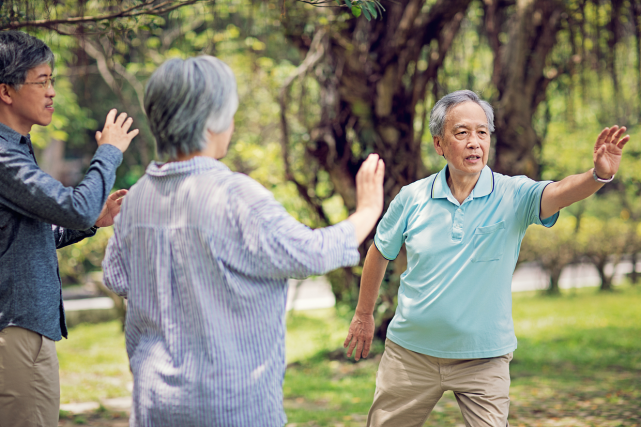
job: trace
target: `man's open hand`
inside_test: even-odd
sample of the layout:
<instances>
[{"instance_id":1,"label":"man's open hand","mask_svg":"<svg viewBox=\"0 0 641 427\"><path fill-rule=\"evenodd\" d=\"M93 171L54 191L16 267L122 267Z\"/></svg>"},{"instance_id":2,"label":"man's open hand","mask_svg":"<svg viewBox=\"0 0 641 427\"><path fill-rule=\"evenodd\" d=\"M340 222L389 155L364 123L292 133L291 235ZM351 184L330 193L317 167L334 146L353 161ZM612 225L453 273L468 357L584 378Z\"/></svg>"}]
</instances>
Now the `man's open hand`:
<instances>
[{"instance_id":1,"label":"man's open hand","mask_svg":"<svg viewBox=\"0 0 641 427\"><path fill-rule=\"evenodd\" d=\"M124 190L119 190L111 194L108 198L100 214L98 219L95 224L95 226L100 227L104 227L113 225L115 216L119 214L121 205L128 191L123 189Z\"/></svg>"},{"instance_id":2,"label":"man's open hand","mask_svg":"<svg viewBox=\"0 0 641 427\"><path fill-rule=\"evenodd\" d=\"M109 144L113 145L123 152L127 149L132 139L139 133L139 129L129 130L133 122L133 117L127 117L127 114L123 112L116 118L117 110L113 109L107 115L104 127L102 131L97 131L95 136L98 146L105 144Z\"/></svg>"},{"instance_id":3,"label":"man's open hand","mask_svg":"<svg viewBox=\"0 0 641 427\"><path fill-rule=\"evenodd\" d=\"M603 179L608 179L614 175L618 170L620 164L623 148L630 138L630 135L620 138L626 131L625 127L620 128L616 125L610 128L605 128L599 135L595 144L593 157L596 176Z\"/></svg>"},{"instance_id":4,"label":"man's open hand","mask_svg":"<svg viewBox=\"0 0 641 427\"><path fill-rule=\"evenodd\" d=\"M365 358L369 353L375 329L374 315L363 315L356 312L350 325L347 337L343 344L346 349L349 346L347 353L348 358L350 358L355 347L356 351L354 355L356 361L360 360L361 356Z\"/></svg>"}]
</instances>

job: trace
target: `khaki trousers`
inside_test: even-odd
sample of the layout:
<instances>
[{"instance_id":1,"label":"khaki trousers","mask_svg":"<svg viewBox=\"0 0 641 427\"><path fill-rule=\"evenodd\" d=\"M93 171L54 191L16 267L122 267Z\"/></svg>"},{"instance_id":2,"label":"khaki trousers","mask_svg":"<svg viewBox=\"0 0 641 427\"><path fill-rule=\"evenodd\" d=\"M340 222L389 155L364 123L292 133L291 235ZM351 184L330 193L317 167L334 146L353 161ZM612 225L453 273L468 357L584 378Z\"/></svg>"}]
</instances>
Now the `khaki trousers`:
<instances>
[{"instance_id":1,"label":"khaki trousers","mask_svg":"<svg viewBox=\"0 0 641 427\"><path fill-rule=\"evenodd\" d=\"M60 397L59 370L55 342L37 333L18 327L8 327L0 331L0 427L54 427L58 426Z\"/></svg>"},{"instance_id":2,"label":"khaki trousers","mask_svg":"<svg viewBox=\"0 0 641 427\"><path fill-rule=\"evenodd\" d=\"M367 427L402 427L422 426L434 407L445 391L453 390L467 427L504 427L508 425L510 375L509 369L512 353L500 357L480 359L451 359L437 358L407 350L388 339L378 370L374 400L368 415Z\"/></svg>"}]
</instances>

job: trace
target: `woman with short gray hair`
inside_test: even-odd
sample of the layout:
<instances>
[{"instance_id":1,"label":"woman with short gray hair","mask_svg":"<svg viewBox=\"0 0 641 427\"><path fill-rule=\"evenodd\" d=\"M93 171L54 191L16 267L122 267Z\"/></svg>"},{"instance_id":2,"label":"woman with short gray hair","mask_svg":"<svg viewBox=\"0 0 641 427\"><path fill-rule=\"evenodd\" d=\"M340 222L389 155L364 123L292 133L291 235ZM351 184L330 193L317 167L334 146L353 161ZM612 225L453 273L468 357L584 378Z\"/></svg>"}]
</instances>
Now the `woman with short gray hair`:
<instances>
[{"instance_id":1,"label":"woman with short gray hair","mask_svg":"<svg viewBox=\"0 0 641 427\"><path fill-rule=\"evenodd\" d=\"M128 300L126 343L134 380L132 426L281 426L287 421L282 406L282 385L285 367L285 307L288 278L322 274L342 266L355 265L360 260L357 248L373 228L382 211L384 163L375 155L370 155L357 174L357 210L347 220L325 229L312 230L294 220L266 189L244 174L233 173L219 160L226 154L234 127L233 117L238 105L235 79L229 67L212 56L168 60L152 75L145 92L145 108L159 153L169 160L165 163L152 162L123 204L103 264L106 285Z\"/></svg>"}]
</instances>

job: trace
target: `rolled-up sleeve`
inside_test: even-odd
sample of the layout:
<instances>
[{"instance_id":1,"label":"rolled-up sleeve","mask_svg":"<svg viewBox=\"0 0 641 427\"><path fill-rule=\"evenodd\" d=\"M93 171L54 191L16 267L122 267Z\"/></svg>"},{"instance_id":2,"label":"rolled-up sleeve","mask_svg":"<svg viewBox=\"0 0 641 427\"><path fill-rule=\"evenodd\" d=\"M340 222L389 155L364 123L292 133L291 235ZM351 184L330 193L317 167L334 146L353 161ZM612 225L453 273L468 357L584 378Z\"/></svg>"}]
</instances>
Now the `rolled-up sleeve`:
<instances>
[{"instance_id":1,"label":"rolled-up sleeve","mask_svg":"<svg viewBox=\"0 0 641 427\"><path fill-rule=\"evenodd\" d=\"M119 214L115 219L114 224L114 234L109 241L102 264L103 272L103 281L106 286L118 295L126 298L129 290L129 275L126 262L124 261L124 257L121 239L120 220L122 218Z\"/></svg>"},{"instance_id":2,"label":"rolled-up sleeve","mask_svg":"<svg viewBox=\"0 0 641 427\"><path fill-rule=\"evenodd\" d=\"M227 215L232 221L235 237L226 242L212 242L212 247L227 247L229 250L219 254L225 263L249 275L273 278L304 277L323 274L340 267L356 265L360 258L354 225L348 220L333 226L313 230L294 219L274 198L270 192L247 176L238 180L236 185L230 188L229 204Z\"/></svg>"}]
</instances>

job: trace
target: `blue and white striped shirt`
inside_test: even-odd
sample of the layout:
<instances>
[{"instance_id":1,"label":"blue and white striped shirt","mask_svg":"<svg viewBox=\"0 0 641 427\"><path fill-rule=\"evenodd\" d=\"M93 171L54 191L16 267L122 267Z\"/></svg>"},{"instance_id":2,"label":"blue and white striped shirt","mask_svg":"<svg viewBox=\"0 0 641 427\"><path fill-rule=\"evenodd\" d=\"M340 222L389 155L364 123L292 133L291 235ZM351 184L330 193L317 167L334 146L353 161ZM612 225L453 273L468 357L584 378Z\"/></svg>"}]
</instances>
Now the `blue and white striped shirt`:
<instances>
[{"instance_id":1,"label":"blue and white striped shirt","mask_svg":"<svg viewBox=\"0 0 641 427\"><path fill-rule=\"evenodd\" d=\"M348 220L324 229L312 230L293 219L266 189L245 175L232 172L222 163L208 157L196 157L188 161L149 165L146 175L131 189L116 220L103 265L106 285L119 294L128 298L126 344L134 380L132 426L282 426L286 421L282 403L282 385L285 368L284 340L285 326L284 319L288 278L322 274L338 267L356 264L360 259L353 225Z\"/></svg>"}]
</instances>

